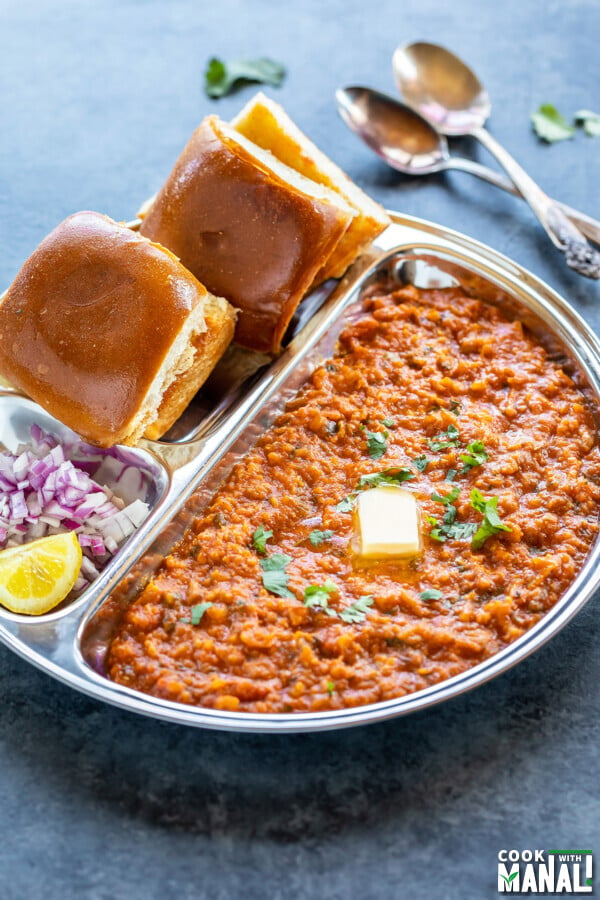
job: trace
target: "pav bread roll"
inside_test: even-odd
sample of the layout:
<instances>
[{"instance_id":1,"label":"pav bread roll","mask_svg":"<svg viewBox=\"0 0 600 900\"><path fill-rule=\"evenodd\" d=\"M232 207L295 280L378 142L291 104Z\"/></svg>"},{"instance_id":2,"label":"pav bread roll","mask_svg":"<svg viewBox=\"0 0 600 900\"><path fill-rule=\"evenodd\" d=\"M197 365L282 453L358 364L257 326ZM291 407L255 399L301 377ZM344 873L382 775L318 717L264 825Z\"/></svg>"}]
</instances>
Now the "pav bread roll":
<instances>
[{"instance_id":1,"label":"pav bread roll","mask_svg":"<svg viewBox=\"0 0 600 900\"><path fill-rule=\"evenodd\" d=\"M134 444L146 431L156 438L170 427L210 372L232 338L236 313L223 298L214 297L181 264L171 252L97 212L79 212L58 225L26 261L0 304L0 372L12 383L89 442L106 447L119 443Z\"/></svg>"},{"instance_id":2,"label":"pav bread roll","mask_svg":"<svg viewBox=\"0 0 600 900\"><path fill-rule=\"evenodd\" d=\"M234 340L246 347L268 353L278 352L286 328L300 300L332 253L354 217L354 211L334 192L307 179L252 143L216 116L209 116L196 129L143 220L140 233L172 250L186 267L212 292L226 297L240 311Z\"/></svg>"},{"instance_id":3,"label":"pav bread roll","mask_svg":"<svg viewBox=\"0 0 600 900\"><path fill-rule=\"evenodd\" d=\"M356 213L347 230L315 279L316 283L330 277L341 277L347 268L368 245L391 223L384 209L367 195L302 132L279 104L259 92L246 105L231 123L234 128L248 139L271 153L283 163L293 168L306 177L335 191Z\"/></svg>"}]
</instances>

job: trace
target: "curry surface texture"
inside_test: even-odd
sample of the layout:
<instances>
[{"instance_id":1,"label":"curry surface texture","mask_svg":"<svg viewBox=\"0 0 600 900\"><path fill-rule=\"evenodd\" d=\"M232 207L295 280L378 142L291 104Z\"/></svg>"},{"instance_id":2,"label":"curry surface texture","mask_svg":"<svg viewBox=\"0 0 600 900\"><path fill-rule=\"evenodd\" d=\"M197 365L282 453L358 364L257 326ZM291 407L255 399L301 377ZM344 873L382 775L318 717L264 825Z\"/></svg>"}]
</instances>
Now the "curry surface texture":
<instances>
[{"instance_id":1,"label":"curry surface texture","mask_svg":"<svg viewBox=\"0 0 600 900\"><path fill-rule=\"evenodd\" d=\"M374 292L365 302L365 314L341 333L338 354L315 371L307 384L234 470L141 594L124 613L107 655L107 673L116 682L174 702L258 713L318 711L378 702L425 688L477 664L518 638L549 610L577 574L596 535L600 493L600 461L592 414L581 391L519 322L456 289L420 291L410 286L392 293ZM423 522L424 551L415 559L360 566L352 549L354 514L336 506L355 491L362 475L402 466L413 475L405 485L417 493ZM472 549L472 531L482 524L483 513L471 504L473 487L487 500L496 497L499 519L512 530L490 535L480 549ZM279 581L280 597L263 587L261 562L277 554L290 557ZM331 582L322 607L305 605L305 589ZM429 518L471 526L447 529L446 541L430 537L435 525ZM261 554L252 538L260 526L273 533ZM482 441L479 463L469 467L467 446ZM359 612L354 623L339 615L350 607Z\"/></svg>"}]
</instances>

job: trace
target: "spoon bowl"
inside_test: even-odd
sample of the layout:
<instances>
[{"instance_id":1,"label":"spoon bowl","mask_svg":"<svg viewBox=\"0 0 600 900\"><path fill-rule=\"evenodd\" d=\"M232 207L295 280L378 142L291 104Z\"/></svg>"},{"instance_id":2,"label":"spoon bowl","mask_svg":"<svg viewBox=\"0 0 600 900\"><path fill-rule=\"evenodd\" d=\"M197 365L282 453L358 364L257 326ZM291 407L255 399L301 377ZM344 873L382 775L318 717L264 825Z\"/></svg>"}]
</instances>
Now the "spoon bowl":
<instances>
[{"instance_id":1,"label":"spoon bowl","mask_svg":"<svg viewBox=\"0 0 600 900\"><path fill-rule=\"evenodd\" d=\"M491 107L489 96L475 74L463 61L443 47L425 42L418 42L397 48L393 56L393 68L398 88L410 106L418 110L442 133L448 135L462 135L482 126L490 115Z\"/></svg>"},{"instance_id":2,"label":"spoon bowl","mask_svg":"<svg viewBox=\"0 0 600 900\"><path fill-rule=\"evenodd\" d=\"M336 101L340 115L351 130L355 133L390 166L403 173L413 175L423 175L441 171L447 167L449 152L446 139L431 126L427 120L404 104L385 94L365 87L353 86L336 90Z\"/></svg>"},{"instance_id":3,"label":"spoon bowl","mask_svg":"<svg viewBox=\"0 0 600 900\"><path fill-rule=\"evenodd\" d=\"M381 158L391 167L405 174L416 176L423 176L448 170L457 170L469 173L518 196L519 192L512 182L493 170L472 160L450 155L446 139L423 116L400 101L381 92L360 86L352 86L336 90L336 100L339 113L347 126ZM561 204L561 209L592 239L600 244L600 223L588 216Z\"/></svg>"}]
</instances>

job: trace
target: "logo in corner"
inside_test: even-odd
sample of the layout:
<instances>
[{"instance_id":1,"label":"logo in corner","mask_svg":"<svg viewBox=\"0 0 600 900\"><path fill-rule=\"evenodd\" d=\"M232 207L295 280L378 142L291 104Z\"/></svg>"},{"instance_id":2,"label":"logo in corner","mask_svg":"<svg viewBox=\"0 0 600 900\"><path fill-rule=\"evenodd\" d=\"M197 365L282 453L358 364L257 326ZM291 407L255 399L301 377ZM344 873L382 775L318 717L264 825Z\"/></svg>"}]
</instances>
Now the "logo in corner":
<instances>
[{"instance_id":1,"label":"logo in corner","mask_svg":"<svg viewBox=\"0 0 600 900\"><path fill-rule=\"evenodd\" d=\"M564 850L560 849L544 850L520 850L512 849L498 851L498 893L578 894L593 893L593 850Z\"/></svg>"}]
</instances>

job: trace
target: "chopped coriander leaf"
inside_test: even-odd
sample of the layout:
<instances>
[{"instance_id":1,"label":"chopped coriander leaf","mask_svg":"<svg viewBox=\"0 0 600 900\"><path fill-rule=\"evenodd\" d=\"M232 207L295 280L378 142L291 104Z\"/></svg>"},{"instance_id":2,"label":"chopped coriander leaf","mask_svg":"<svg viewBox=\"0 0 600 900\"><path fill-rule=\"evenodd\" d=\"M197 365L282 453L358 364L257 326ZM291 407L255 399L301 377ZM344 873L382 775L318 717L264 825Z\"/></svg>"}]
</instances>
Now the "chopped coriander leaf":
<instances>
[{"instance_id":1,"label":"chopped coriander leaf","mask_svg":"<svg viewBox=\"0 0 600 900\"><path fill-rule=\"evenodd\" d=\"M379 472L371 473L361 476L359 482L359 488L362 489L375 486L379 484L398 484L414 478L414 474L409 469L403 468L389 468Z\"/></svg>"},{"instance_id":2,"label":"chopped coriander leaf","mask_svg":"<svg viewBox=\"0 0 600 900\"><path fill-rule=\"evenodd\" d=\"M466 449L466 453L459 455L464 467L461 472L461 474L468 472L473 467L479 466L488 461L489 456L482 441L476 440L467 445Z\"/></svg>"},{"instance_id":3,"label":"chopped coriander leaf","mask_svg":"<svg viewBox=\"0 0 600 900\"><path fill-rule=\"evenodd\" d=\"M455 413L456 413L460 412L461 408L461 404L459 401L453 400L450 404L449 408L450 412Z\"/></svg>"},{"instance_id":4,"label":"chopped coriander leaf","mask_svg":"<svg viewBox=\"0 0 600 900\"><path fill-rule=\"evenodd\" d=\"M254 547L258 552L263 554L266 553L266 543L273 535L273 530L267 530L261 525L253 532L252 539Z\"/></svg>"},{"instance_id":5,"label":"chopped coriander leaf","mask_svg":"<svg viewBox=\"0 0 600 900\"><path fill-rule=\"evenodd\" d=\"M531 119L534 130L540 139L550 143L572 138L575 132L575 130L552 104L542 104L537 111L531 114Z\"/></svg>"},{"instance_id":6,"label":"chopped coriander leaf","mask_svg":"<svg viewBox=\"0 0 600 900\"><path fill-rule=\"evenodd\" d=\"M191 624L195 626L199 624L205 612L213 605L212 602L202 602L192 607L191 612Z\"/></svg>"},{"instance_id":7,"label":"chopped coriander leaf","mask_svg":"<svg viewBox=\"0 0 600 900\"><path fill-rule=\"evenodd\" d=\"M454 503L458 497L460 493L460 487L455 486L445 495L441 495L436 492L432 493L431 499L442 504L447 505Z\"/></svg>"},{"instance_id":8,"label":"chopped coriander leaf","mask_svg":"<svg viewBox=\"0 0 600 900\"><path fill-rule=\"evenodd\" d=\"M330 697L332 696L335 690L335 685L333 681L329 680L327 683L327 690Z\"/></svg>"},{"instance_id":9,"label":"chopped coriander leaf","mask_svg":"<svg viewBox=\"0 0 600 900\"><path fill-rule=\"evenodd\" d=\"M259 562L263 571L262 576L263 586L270 592L278 596L285 598L294 598L294 594L287 588L289 577L285 571L288 564L292 561L291 557L285 554L274 554Z\"/></svg>"},{"instance_id":10,"label":"chopped coriander leaf","mask_svg":"<svg viewBox=\"0 0 600 900\"><path fill-rule=\"evenodd\" d=\"M214 603L206 601L208 602L202 602L193 606L191 610L191 618L182 618L180 621L187 624L191 624L196 627L200 622L204 614Z\"/></svg>"},{"instance_id":11,"label":"chopped coriander leaf","mask_svg":"<svg viewBox=\"0 0 600 900\"><path fill-rule=\"evenodd\" d=\"M444 542L448 538L443 531L437 518L436 517L427 515L426 520L431 527L432 525L429 535L431 538L440 542Z\"/></svg>"},{"instance_id":12,"label":"chopped coriander leaf","mask_svg":"<svg viewBox=\"0 0 600 900\"><path fill-rule=\"evenodd\" d=\"M442 599L443 593L436 589L428 589L420 593L420 599L424 601Z\"/></svg>"},{"instance_id":13,"label":"chopped coriander leaf","mask_svg":"<svg viewBox=\"0 0 600 900\"><path fill-rule=\"evenodd\" d=\"M465 540L471 537L476 532L477 528L476 523L466 522L461 523L454 523L448 530L448 537L458 540Z\"/></svg>"},{"instance_id":14,"label":"chopped coriander leaf","mask_svg":"<svg viewBox=\"0 0 600 900\"><path fill-rule=\"evenodd\" d=\"M356 494L352 494L347 497L343 498L339 503L335 505L334 509L339 512L343 513L347 513L352 511L356 497Z\"/></svg>"},{"instance_id":15,"label":"chopped coriander leaf","mask_svg":"<svg viewBox=\"0 0 600 900\"><path fill-rule=\"evenodd\" d=\"M592 111L583 109L575 113L574 119L575 123L582 126L586 135L593 137L600 137L600 113L596 113Z\"/></svg>"},{"instance_id":16,"label":"chopped coriander leaf","mask_svg":"<svg viewBox=\"0 0 600 900\"><path fill-rule=\"evenodd\" d=\"M416 469L420 472L425 471L429 461L425 454L421 454L421 455L413 459L412 462Z\"/></svg>"},{"instance_id":17,"label":"chopped coriander leaf","mask_svg":"<svg viewBox=\"0 0 600 900\"><path fill-rule=\"evenodd\" d=\"M446 474L444 480L444 481L449 482L453 482L455 478L458 473L456 469L449 469Z\"/></svg>"},{"instance_id":18,"label":"chopped coriander leaf","mask_svg":"<svg viewBox=\"0 0 600 900\"><path fill-rule=\"evenodd\" d=\"M387 430L380 432L372 432L367 430L366 432L368 453L371 458L375 460L379 459L383 456L387 449L387 442L388 434Z\"/></svg>"},{"instance_id":19,"label":"chopped coriander leaf","mask_svg":"<svg viewBox=\"0 0 600 900\"><path fill-rule=\"evenodd\" d=\"M497 511L498 497L496 496L486 499L478 489L474 488L471 492L470 498L472 507L483 515L483 522L475 532L472 538L471 545L472 549L477 550L481 548L488 538L500 532L512 531L511 526L503 524Z\"/></svg>"},{"instance_id":20,"label":"chopped coriander leaf","mask_svg":"<svg viewBox=\"0 0 600 900\"><path fill-rule=\"evenodd\" d=\"M337 615L334 610L329 609L328 605L330 594L338 592L338 586L328 578L323 585L310 585L305 589L304 596L304 604L309 608L318 608L322 611L333 617Z\"/></svg>"},{"instance_id":21,"label":"chopped coriander leaf","mask_svg":"<svg viewBox=\"0 0 600 900\"><path fill-rule=\"evenodd\" d=\"M347 607L339 611L339 617L346 623L351 624L364 621L369 607L373 605L374 599L372 595L364 595Z\"/></svg>"},{"instance_id":22,"label":"chopped coriander leaf","mask_svg":"<svg viewBox=\"0 0 600 900\"><path fill-rule=\"evenodd\" d=\"M212 99L217 99L226 95L245 83L252 82L264 83L276 86L280 86L286 75L285 67L279 63L268 58L260 58L252 60L237 60L227 63L218 58L214 57L209 60L205 74L204 92Z\"/></svg>"},{"instance_id":23,"label":"chopped coriander leaf","mask_svg":"<svg viewBox=\"0 0 600 900\"><path fill-rule=\"evenodd\" d=\"M438 452L447 449L458 446L459 438L459 429L454 425L452 424L448 426L445 432L441 432L433 438L427 438L427 446L434 452Z\"/></svg>"},{"instance_id":24,"label":"chopped coriander leaf","mask_svg":"<svg viewBox=\"0 0 600 900\"><path fill-rule=\"evenodd\" d=\"M334 534L334 530L322 530L314 529L309 535L309 539L311 544L316 547L320 545L322 542L330 540Z\"/></svg>"},{"instance_id":25,"label":"chopped coriander leaf","mask_svg":"<svg viewBox=\"0 0 600 900\"><path fill-rule=\"evenodd\" d=\"M387 428L394 428L396 424L395 420L392 418L385 418L381 420L381 424L385 426Z\"/></svg>"}]
</instances>

